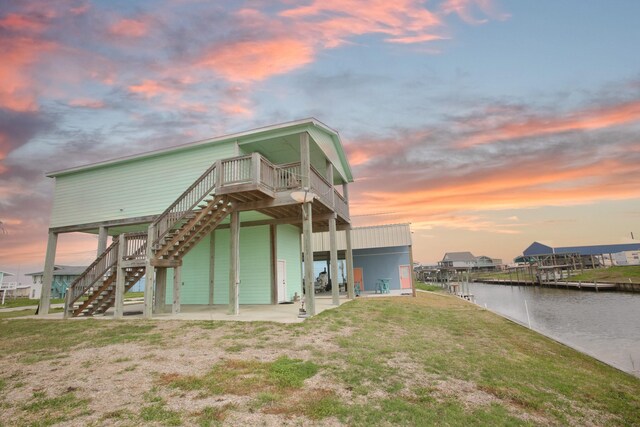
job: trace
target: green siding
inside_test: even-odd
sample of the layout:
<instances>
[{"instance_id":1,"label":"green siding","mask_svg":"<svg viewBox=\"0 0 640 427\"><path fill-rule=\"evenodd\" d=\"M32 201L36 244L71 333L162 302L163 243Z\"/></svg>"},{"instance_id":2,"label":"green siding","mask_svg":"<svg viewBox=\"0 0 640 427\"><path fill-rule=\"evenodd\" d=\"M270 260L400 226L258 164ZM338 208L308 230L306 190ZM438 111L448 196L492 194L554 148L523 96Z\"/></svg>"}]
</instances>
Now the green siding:
<instances>
[{"instance_id":1,"label":"green siding","mask_svg":"<svg viewBox=\"0 0 640 427\"><path fill-rule=\"evenodd\" d=\"M240 231L240 304L270 304L271 292L271 271L269 249L269 226L260 226L256 227L243 227ZM209 268L209 235L185 256L183 266L181 304L208 304ZM277 230L277 245L278 259L286 259L287 271L287 288L288 298L292 299L295 293L302 294L302 271L300 247L300 232L298 227L290 225L278 225ZM229 249L229 229L215 230L215 249L214 304L228 304ZM169 268L167 276L167 305L173 302L173 270Z\"/></svg>"},{"instance_id":2,"label":"green siding","mask_svg":"<svg viewBox=\"0 0 640 427\"><path fill-rule=\"evenodd\" d=\"M56 185L50 226L55 227L159 214L163 211L209 167L218 159L233 157L236 153L236 143L228 143L201 147L152 157L148 157L63 175L56 177Z\"/></svg>"},{"instance_id":3,"label":"green siding","mask_svg":"<svg viewBox=\"0 0 640 427\"><path fill-rule=\"evenodd\" d=\"M210 239L210 235L208 235L186 254L183 260L182 271L181 304L208 304L209 286L209 261L210 253L209 249ZM167 269L167 281L166 304L173 304L173 269Z\"/></svg>"},{"instance_id":4,"label":"green siding","mask_svg":"<svg viewBox=\"0 0 640 427\"><path fill-rule=\"evenodd\" d=\"M277 258L286 261L287 287L287 293L288 299L292 299L296 291L300 297L302 294L302 265L300 244L301 240L299 227L291 225L279 225L277 228Z\"/></svg>"},{"instance_id":5,"label":"green siding","mask_svg":"<svg viewBox=\"0 0 640 427\"><path fill-rule=\"evenodd\" d=\"M240 227L240 304L271 304L271 274L270 257L269 226L260 226L256 227ZM229 241L230 233L229 229L215 230L215 263L214 286L214 304L228 304L229 272Z\"/></svg>"},{"instance_id":6,"label":"green siding","mask_svg":"<svg viewBox=\"0 0 640 427\"><path fill-rule=\"evenodd\" d=\"M183 257L182 278L183 285L181 292L181 304L208 304L209 286L209 271L210 253L209 248L210 240L210 236L208 235Z\"/></svg>"},{"instance_id":7,"label":"green siding","mask_svg":"<svg viewBox=\"0 0 640 427\"><path fill-rule=\"evenodd\" d=\"M229 296L228 288L229 268L229 241L230 229L222 229L220 230L215 230L215 246L214 251L215 255L214 274L214 304L228 304ZM243 234L241 228L240 233L241 239ZM242 272L242 261L240 267ZM242 244L240 250L242 253Z\"/></svg>"},{"instance_id":8,"label":"green siding","mask_svg":"<svg viewBox=\"0 0 640 427\"><path fill-rule=\"evenodd\" d=\"M347 180L347 175L345 169L342 164L340 157L335 145L332 137L322 130L314 127L309 127L307 131L308 131L311 137L316 143L336 169L338 173L343 179ZM323 171L327 168L323 165L319 164L314 166L317 168L322 167L318 171ZM312 158L312 160L312 165L314 162Z\"/></svg>"}]
</instances>

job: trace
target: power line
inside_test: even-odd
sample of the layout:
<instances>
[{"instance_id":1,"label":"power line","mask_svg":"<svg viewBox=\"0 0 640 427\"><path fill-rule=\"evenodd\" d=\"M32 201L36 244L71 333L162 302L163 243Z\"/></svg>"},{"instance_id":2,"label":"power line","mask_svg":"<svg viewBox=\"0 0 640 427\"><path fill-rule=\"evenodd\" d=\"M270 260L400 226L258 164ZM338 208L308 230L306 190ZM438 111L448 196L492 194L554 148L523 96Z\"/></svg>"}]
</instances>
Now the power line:
<instances>
[{"instance_id":1,"label":"power line","mask_svg":"<svg viewBox=\"0 0 640 427\"><path fill-rule=\"evenodd\" d=\"M400 213L396 211L391 211L393 212L382 212L365 214L353 215L349 215L352 217L356 217L375 216L388 215Z\"/></svg>"}]
</instances>

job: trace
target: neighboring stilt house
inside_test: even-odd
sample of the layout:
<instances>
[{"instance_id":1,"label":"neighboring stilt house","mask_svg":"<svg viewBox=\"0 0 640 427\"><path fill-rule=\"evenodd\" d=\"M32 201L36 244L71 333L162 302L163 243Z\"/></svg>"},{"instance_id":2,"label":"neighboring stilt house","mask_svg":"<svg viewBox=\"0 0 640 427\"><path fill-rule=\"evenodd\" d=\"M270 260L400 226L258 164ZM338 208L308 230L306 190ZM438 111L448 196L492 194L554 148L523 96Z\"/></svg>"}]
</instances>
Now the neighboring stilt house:
<instances>
[{"instance_id":1,"label":"neighboring stilt house","mask_svg":"<svg viewBox=\"0 0 640 427\"><path fill-rule=\"evenodd\" d=\"M59 233L84 232L98 235L98 257L67 291L65 317L102 313L114 305L116 318L123 315L123 295L142 275L146 275L144 316L150 318L153 312L164 312L169 304L174 313L179 312L181 304L228 304L229 314L238 314L239 304L276 304L302 294L302 254L300 232L306 253L312 252L312 232L347 230L348 297L353 298L353 275L347 183L354 181L338 133L315 119L306 119L50 173L55 180L55 190L45 265L40 313L48 313L57 242ZM304 259L307 312L315 315L313 284L313 257ZM107 236L113 236L113 243L107 247Z\"/></svg>"}]
</instances>

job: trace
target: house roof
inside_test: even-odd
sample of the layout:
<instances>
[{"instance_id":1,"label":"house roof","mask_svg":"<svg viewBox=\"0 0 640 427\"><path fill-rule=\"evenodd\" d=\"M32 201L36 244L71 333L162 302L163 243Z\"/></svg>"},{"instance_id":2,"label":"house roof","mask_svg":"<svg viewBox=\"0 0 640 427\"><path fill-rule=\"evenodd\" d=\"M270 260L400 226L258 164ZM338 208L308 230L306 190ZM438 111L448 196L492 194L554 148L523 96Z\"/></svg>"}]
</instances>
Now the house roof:
<instances>
[{"instance_id":1,"label":"house roof","mask_svg":"<svg viewBox=\"0 0 640 427\"><path fill-rule=\"evenodd\" d=\"M561 247L554 248L534 241L523 253L524 256L560 254L576 253L582 255L593 255L610 254L634 250L640 250L640 243L622 244L597 245L583 246Z\"/></svg>"},{"instance_id":2,"label":"house roof","mask_svg":"<svg viewBox=\"0 0 640 427\"><path fill-rule=\"evenodd\" d=\"M53 275L56 276L75 276L79 275L86 270L87 266L73 266L59 265L55 265ZM34 276L43 275L43 271L31 273L24 274L30 276Z\"/></svg>"},{"instance_id":3,"label":"house roof","mask_svg":"<svg viewBox=\"0 0 640 427\"><path fill-rule=\"evenodd\" d=\"M447 252L444 256L442 261L463 262L474 262L477 258L470 252Z\"/></svg>"},{"instance_id":4,"label":"house roof","mask_svg":"<svg viewBox=\"0 0 640 427\"><path fill-rule=\"evenodd\" d=\"M192 142L171 147L117 158L105 161L78 166L46 173L46 177L55 177L94 168L123 163L139 159L157 156L193 148L205 145L212 145L232 141L236 141L240 144L248 140L255 140L256 137L263 137L267 139L287 130L296 131L300 128L311 127L318 129L329 136L337 153L341 165L345 175L343 178L349 182L353 182L353 175L341 142L338 132L313 117L299 120L262 127L250 130Z\"/></svg>"},{"instance_id":5,"label":"house roof","mask_svg":"<svg viewBox=\"0 0 640 427\"><path fill-rule=\"evenodd\" d=\"M361 249L407 246L412 245L411 238L410 224L406 223L402 224L391 224L351 228L352 250ZM320 233L313 233L313 248L314 252L325 252L330 250L330 239L329 232L324 232ZM337 250L346 250L346 239L344 231L338 231L336 238Z\"/></svg>"}]
</instances>

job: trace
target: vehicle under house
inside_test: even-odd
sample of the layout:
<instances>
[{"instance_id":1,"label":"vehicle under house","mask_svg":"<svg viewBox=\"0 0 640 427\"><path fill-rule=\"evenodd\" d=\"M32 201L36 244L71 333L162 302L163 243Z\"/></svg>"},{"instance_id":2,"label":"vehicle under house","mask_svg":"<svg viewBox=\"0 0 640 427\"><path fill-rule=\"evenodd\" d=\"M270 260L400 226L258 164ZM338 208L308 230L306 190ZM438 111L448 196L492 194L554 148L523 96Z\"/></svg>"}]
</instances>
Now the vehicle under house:
<instances>
[{"instance_id":1,"label":"vehicle under house","mask_svg":"<svg viewBox=\"0 0 640 427\"><path fill-rule=\"evenodd\" d=\"M348 197L348 186L353 177L338 133L315 119L297 121L49 173L56 180L40 306L40 314L48 313L58 234L75 232L92 233L98 236L97 258L70 286L66 294L65 317L98 314L114 307L114 318L123 316L123 294L145 274L144 318L151 318L154 312L179 312L181 304L228 305L229 314L238 314L239 304L274 304L291 300L305 289L307 314L315 314L313 283L313 257L304 257L304 279L302 253L312 253L312 232L328 231L332 236L331 265L337 267L336 230L346 230L347 297L354 298L353 274ZM334 301L339 297L335 286Z\"/></svg>"}]
</instances>

